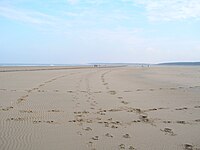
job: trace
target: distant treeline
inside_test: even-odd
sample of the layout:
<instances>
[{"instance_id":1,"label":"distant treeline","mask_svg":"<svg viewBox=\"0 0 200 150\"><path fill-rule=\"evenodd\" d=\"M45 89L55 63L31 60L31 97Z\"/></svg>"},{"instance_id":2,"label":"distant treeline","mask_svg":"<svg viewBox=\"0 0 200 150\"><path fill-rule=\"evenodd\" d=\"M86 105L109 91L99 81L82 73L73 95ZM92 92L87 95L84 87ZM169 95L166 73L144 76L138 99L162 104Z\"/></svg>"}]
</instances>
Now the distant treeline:
<instances>
[{"instance_id":1,"label":"distant treeline","mask_svg":"<svg viewBox=\"0 0 200 150\"><path fill-rule=\"evenodd\" d=\"M176 65L189 66L199 66L200 64L200 62L173 62L169 63L160 63L157 65Z\"/></svg>"}]
</instances>

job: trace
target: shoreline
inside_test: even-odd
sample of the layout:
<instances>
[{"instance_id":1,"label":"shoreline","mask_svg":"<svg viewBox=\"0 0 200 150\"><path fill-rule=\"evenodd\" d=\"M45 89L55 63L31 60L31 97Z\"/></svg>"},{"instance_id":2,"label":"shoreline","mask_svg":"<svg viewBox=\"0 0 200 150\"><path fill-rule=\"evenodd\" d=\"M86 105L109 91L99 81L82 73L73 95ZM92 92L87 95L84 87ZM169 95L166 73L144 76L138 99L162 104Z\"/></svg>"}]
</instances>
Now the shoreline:
<instances>
[{"instance_id":1,"label":"shoreline","mask_svg":"<svg viewBox=\"0 0 200 150\"><path fill-rule=\"evenodd\" d=\"M38 71L53 70L61 70L76 69L82 69L97 68L109 68L122 67L126 67L124 66L102 66L98 67L90 66L65 66L67 67L63 66L9 66L1 67L0 65L0 72L11 72L26 71Z\"/></svg>"}]
</instances>

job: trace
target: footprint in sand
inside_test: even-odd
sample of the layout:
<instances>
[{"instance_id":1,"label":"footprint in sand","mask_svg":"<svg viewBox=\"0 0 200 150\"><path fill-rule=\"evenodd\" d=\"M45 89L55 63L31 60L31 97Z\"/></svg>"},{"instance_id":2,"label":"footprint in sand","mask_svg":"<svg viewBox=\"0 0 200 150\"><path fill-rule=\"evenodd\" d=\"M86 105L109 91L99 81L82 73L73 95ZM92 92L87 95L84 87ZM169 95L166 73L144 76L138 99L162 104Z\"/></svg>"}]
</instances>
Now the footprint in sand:
<instances>
[{"instance_id":1,"label":"footprint in sand","mask_svg":"<svg viewBox=\"0 0 200 150\"><path fill-rule=\"evenodd\" d=\"M79 119L77 118L75 122L79 122L80 123L85 121L81 118Z\"/></svg>"},{"instance_id":2,"label":"footprint in sand","mask_svg":"<svg viewBox=\"0 0 200 150\"><path fill-rule=\"evenodd\" d=\"M81 114L79 114L74 116L78 117L83 117L83 115Z\"/></svg>"},{"instance_id":3,"label":"footprint in sand","mask_svg":"<svg viewBox=\"0 0 200 150\"><path fill-rule=\"evenodd\" d=\"M107 120L112 121L112 118L108 118Z\"/></svg>"},{"instance_id":4,"label":"footprint in sand","mask_svg":"<svg viewBox=\"0 0 200 150\"><path fill-rule=\"evenodd\" d=\"M101 111L96 112L98 113L103 112L107 112L107 110L103 109L105 110L99 109Z\"/></svg>"},{"instance_id":5,"label":"footprint in sand","mask_svg":"<svg viewBox=\"0 0 200 150\"><path fill-rule=\"evenodd\" d=\"M97 122L100 124L101 124L105 123L102 121Z\"/></svg>"},{"instance_id":6,"label":"footprint in sand","mask_svg":"<svg viewBox=\"0 0 200 150\"><path fill-rule=\"evenodd\" d=\"M109 127L109 123L108 122L104 122L105 127Z\"/></svg>"},{"instance_id":7,"label":"footprint in sand","mask_svg":"<svg viewBox=\"0 0 200 150\"><path fill-rule=\"evenodd\" d=\"M131 147L130 145L129 150L137 150L132 146Z\"/></svg>"},{"instance_id":8,"label":"footprint in sand","mask_svg":"<svg viewBox=\"0 0 200 150\"><path fill-rule=\"evenodd\" d=\"M22 118L18 117L19 118L8 118L7 121L24 121L25 119L26 118Z\"/></svg>"},{"instance_id":9,"label":"footprint in sand","mask_svg":"<svg viewBox=\"0 0 200 150\"><path fill-rule=\"evenodd\" d=\"M81 114L88 114L90 112L85 110L81 112L83 113Z\"/></svg>"},{"instance_id":10,"label":"footprint in sand","mask_svg":"<svg viewBox=\"0 0 200 150\"><path fill-rule=\"evenodd\" d=\"M83 129L83 130L88 131L92 131L92 128L88 127L84 128Z\"/></svg>"},{"instance_id":11,"label":"footprint in sand","mask_svg":"<svg viewBox=\"0 0 200 150\"><path fill-rule=\"evenodd\" d=\"M95 136L90 139L94 140L99 140L99 137L97 136Z\"/></svg>"},{"instance_id":12,"label":"footprint in sand","mask_svg":"<svg viewBox=\"0 0 200 150\"><path fill-rule=\"evenodd\" d=\"M91 141L90 140L87 144L87 146L91 148L93 146L93 142ZM96 150L92 148L91 150Z\"/></svg>"},{"instance_id":13,"label":"footprint in sand","mask_svg":"<svg viewBox=\"0 0 200 150\"><path fill-rule=\"evenodd\" d=\"M131 138L129 134L125 134L124 136L123 134L123 138Z\"/></svg>"},{"instance_id":14,"label":"footprint in sand","mask_svg":"<svg viewBox=\"0 0 200 150\"><path fill-rule=\"evenodd\" d=\"M93 102L93 103L98 104L98 102L94 101Z\"/></svg>"},{"instance_id":15,"label":"footprint in sand","mask_svg":"<svg viewBox=\"0 0 200 150\"><path fill-rule=\"evenodd\" d=\"M135 91L143 91L143 89L138 89Z\"/></svg>"},{"instance_id":16,"label":"footprint in sand","mask_svg":"<svg viewBox=\"0 0 200 150\"><path fill-rule=\"evenodd\" d=\"M61 110L51 109L53 110L48 110L48 112L61 112Z\"/></svg>"},{"instance_id":17,"label":"footprint in sand","mask_svg":"<svg viewBox=\"0 0 200 150\"><path fill-rule=\"evenodd\" d=\"M147 117L147 115L140 115L139 118L144 122L148 122L149 120Z\"/></svg>"},{"instance_id":18,"label":"footprint in sand","mask_svg":"<svg viewBox=\"0 0 200 150\"><path fill-rule=\"evenodd\" d=\"M23 101L25 101L28 96L29 95L25 95L23 96L18 99L17 98L17 103L19 103Z\"/></svg>"},{"instance_id":19,"label":"footprint in sand","mask_svg":"<svg viewBox=\"0 0 200 150\"><path fill-rule=\"evenodd\" d=\"M109 91L109 92L111 95L115 95L116 93L116 91Z\"/></svg>"},{"instance_id":20,"label":"footprint in sand","mask_svg":"<svg viewBox=\"0 0 200 150\"><path fill-rule=\"evenodd\" d=\"M139 120L134 120L131 122L135 123L142 122Z\"/></svg>"},{"instance_id":21,"label":"footprint in sand","mask_svg":"<svg viewBox=\"0 0 200 150\"><path fill-rule=\"evenodd\" d=\"M6 89L0 89L2 91L6 91Z\"/></svg>"},{"instance_id":22,"label":"footprint in sand","mask_svg":"<svg viewBox=\"0 0 200 150\"><path fill-rule=\"evenodd\" d=\"M55 121L51 121L53 120L49 121L44 121L47 123L51 124L55 123Z\"/></svg>"},{"instance_id":23,"label":"footprint in sand","mask_svg":"<svg viewBox=\"0 0 200 150\"><path fill-rule=\"evenodd\" d=\"M10 111L8 110L15 108L12 106L10 106L8 107L0 109L3 111Z\"/></svg>"},{"instance_id":24,"label":"footprint in sand","mask_svg":"<svg viewBox=\"0 0 200 150\"><path fill-rule=\"evenodd\" d=\"M177 108L174 110L187 110L189 108L186 107L182 107L184 108Z\"/></svg>"},{"instance_id":25,"label":"footprint in sand","mask_svg":"<svg viewBox=\"0 0 200 150\"><path fill-rule=\"evenodd\" d=\"M125 144L120 144L119 147L119 149L125 149Z\"/></svg>"},{"instance_id":26,"label":"footprint in sand","mask_svg":"<svg viewBox=\"0 0 200 150\"><path fill-rule=\"evenodd\" d=\"M108 137L113 138L113 135L109 134L111 133L106 133L105 136Z\"/></svg>"},{"instance_id":27,"label":"footprint in sand","mask_svg":"<svg viewBox=\"0 0 200 150\"><path fill-rule=\"evenodd\" d=\"M43 90L38 90L38 92L46 92Z\"/></svg>"},{"instance_id":28,"label":"footprint in sand","mask_svg":"<svg viewBox=\"0 0 200 150\"><path fill-rule=\"evenodd\" d=\"M39 123L43 122L39 120L40 121L35 121L37 120L33 121L34 124Z\"/></svg>"},{"instance_id":29,"label":"footprint in sand","mask_svg":"<svg viewBox=\"0 0 200 150\"><path fill-rule=\"evenodd\" d=\"M93 120L90 120L90 119L85 122L89 123L93 123Z\"/></svg>"},{"instance_id":30,"label":"footprint in sand","mask_svg":"<svg viewBox=\"0 0 200 150\"><path fill-rule=\"evenodd\" d=\"M31 110L19 110L20 113L33 113L33 111Z\"/></svg>"},{"instance_id":31,"label":"footprint in sand","mask_svg":"<svg viewBox=\"0 0 200 150\"><path fill-rule=\"evenodd\" d=\"M45 85L46 84L43 84L39 85L39 87L41 87Z\"/></svg>"},{"instance_id":32,"label":"footprint in sand","mask_svg":"<svg viewBox=\"0 0 200 150\"><path fill-rule=\"evenodd\" d=\"M110 127L114 129L118 128L118 126L113 125Z\"/></svg>"},{"instance_id":33,"label":"footprint in sand","mask_svg":"<svg viewBox=\"0 0 200 150\"><path fill-rule=\"evenodd\" d=\"M172 121L163 121L163 123L172 123Z\"/></svg>"},{"instance_id":34,"label":"footprint in sand","mask_svg":"<svg viewBox=\"0 0 200 150\"><path fill-rule=\"evenodd\" d=\"M150 109L144 110L144 112L153 111L159 110L156 108L152 108Z\"/></svg>"},{"instance_id":35,"label":"footprint in sand","mask_svg":"<svg viewBox=\"0 0 200 150\"><path fill-rule=\"evenodd\" d=\"M69 90L71 91L66 91L69 93L73 93L73 91Z\"/></svg>"},{"instance_id":36,"label":"footprint in sand","mask_svg":"<svg viewBox=\"0 0 200 150\"><path fill-rule=\"evenodd\" d=\"M127 112L134 112L141 113L143 111L141 109L135 108L130 108L132 109L128 109Z\"/></svg>"},{"instance_id":37,"label":"footprint in sand","mask_svg":"<svg viewBox=\"0 0 200 150\"><path fill-rule=\"evenodd\" d=\"M130 103L129 102L123 101L120 102L124 104L126 105Z\"/></svg>"},{"instance_id":38,"label":"footprint in sand","mask_svg":"<svg viewBox=\"0 0 200 150\"><path fill-rule=\"evenodd\" d=\"M137 149L132 146L128 146L130 147L127 149L131 150L135 150Z\"/></svg>"},{"instance_id":39,"label":"footprint in sand","mask_svg":"<svg viewBox=\"0 0 200 150\"><path fill-rule=\"evenodd\" d=\"M19 103L26 100L24 98L20 98L16 100L18 101L17 102Z\"/></svg>"},{"instance_id":40,"label":"footprint in sand","mask_svg":"<svg viewBox=\"0 0 200 150\"><path fill-rule=\"evenodd\" d=\"M110 123L120 125L122 123L119 121L113 121Z\"/></svg>"},{"instance_id":41,"label":"footprint in sand","mask_svg":"<svg viewBox=\"0 0 200 150\"><path fill-rule=\"evenodd\" d=\"M75 123L77 121L75 120L70 120L67 122L71 122Z\"/></svg>"},{"instance_id":42,"label":"footprint in sand","mask_svg":"<svg viewBox=\"0 0 200 150\"><path fill-rule=\"evenodd\" d=\"M98 114L102 115L107 115L105 113L101 112L101 113Z\"/></svg>"},{"instance_id":43,"label":"footprint in sand","mask_svg":"<svg viewBox=\"0 0 200 150\"><path fill-rule=\"evenodd\" d=\"M194 106L194 108L200 108L200 106Z\"/></svg>"},{"instance_id":44,"label":"footprint in sand","mask_svg":"<svg viewBox=\"0 0 200 150\"><path fill-rule=\"evenodd\" d=\"M133 91L125 90L127 91L123 91L126 92L131 92Z\"/></svg>"},{"instance_id":45,"label":"footprint in sand","mask_svg":"<svg viewBox=\"0 0 200 150\"><path fill-rule=\"evenodd\" d=\"M81 136L82 136L82 133L79 131L77 131L77 134Z\"/></svg>"},{"instance_id":46,"label":"footprint in sand","mask_svg":"<svg viewBox=\"0 0 200 150\"><path fill-rule=\"evenodd\" d=\"M173 130L169 128L165 128L163 129L159 129L163 132L165 132L165 135L168 134L172 136L175 136L177 134L174 134Z\"/></svg>"},{"instance_id":47,"label":"footprint in sand","mask_svg":"<svg viewBox=\"0 0 200 150\"><path fill-rule=\"evenodd\" d=\"M196 119L195 122L200 122L200 119Z\"/></svg>"},{"instance_id":48,"label":"footprint in sand","mask_svg":"<svg viewBox=\"0 0 200 150\"><path fill-rule=\"evenodd\" d=\"M30 91L34 91L40 89L38 88L34 88Z\"/></svg>"},{"instance_id":49,"label":"footprint in sand","mask_svg":"<svg viewBox=\"0 0 200 150\"><path fill-rule=\"evenodd\" d=\"M193 150L193 148L194 146L190 144L184 144L184 149L187 150Z\"/></svg>"},{"instance_id":50,"label":"footprint in sand","mask_svg":"<svg viewBox=\"0 0 200 150\"><path fill-rule=\"evenodd\" d=\"M56 122L52 120L48 121L44 121L38 120L39 121L36 120L32 122L35 124L42 123L55 124L56 124Z\"/></svg>"},{"instance_id":51,"label":"footprint in sand","mask_svg":"<svg viewBox=\"0 0 200 150\"><path fill-rule=\"evenodd\" d=\"M165 109L170 109L168 108L160 107L156 109L162 110Z\"/></svg>"},{"instance_id":52,"label":"footprint in sand","mask_svg":"<svg viewBox=\"0 0 200 150\"><path fill-rule=\"evenodd\" d=\"M149 91L154 91L154 89L149 89Z\"/></svg>"},{"instance_id":53,"label":"footprint in sand","mask_svg":"<svg viewBox=\"0 0 200 150\"><path fill-rule=\"evenodd\" d=\"M181 124L186 124L186 122L184 121L176 121L176 123Z\"/></svg>"},{"instance_id":54,"label":"footprint in sand","mask_svg":"<svg viewBox=\"0 0 200 150\"><path fill-rule=\"evenodd\" d=\"M122 110L117 108L115 109L110 109L107 111L111 112L115 112L122 111Z\"/></svg>"}]
</instances>

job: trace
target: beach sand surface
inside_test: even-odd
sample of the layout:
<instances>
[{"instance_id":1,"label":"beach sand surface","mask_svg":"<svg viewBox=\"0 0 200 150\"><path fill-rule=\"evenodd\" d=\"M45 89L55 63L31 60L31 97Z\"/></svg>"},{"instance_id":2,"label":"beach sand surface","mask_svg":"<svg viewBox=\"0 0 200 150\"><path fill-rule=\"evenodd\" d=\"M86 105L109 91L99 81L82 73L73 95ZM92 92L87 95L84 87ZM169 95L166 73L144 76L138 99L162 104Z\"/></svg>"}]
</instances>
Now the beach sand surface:
<instances>
[{"instance_id":1,"label":"beach sand surface","mask_svg":"<svg viewBox=\"0 0 200 150\"><path fill-rule=\"evenodd\" d=\"M135 149L140 150L200 150L200 67L179 67L155 66L153 67L119 67L97 68L83 67L73 68L53 67L33 67L0 67L0 150L115 150L122 149L131 150Z\"/></svg>"}]
</instances>

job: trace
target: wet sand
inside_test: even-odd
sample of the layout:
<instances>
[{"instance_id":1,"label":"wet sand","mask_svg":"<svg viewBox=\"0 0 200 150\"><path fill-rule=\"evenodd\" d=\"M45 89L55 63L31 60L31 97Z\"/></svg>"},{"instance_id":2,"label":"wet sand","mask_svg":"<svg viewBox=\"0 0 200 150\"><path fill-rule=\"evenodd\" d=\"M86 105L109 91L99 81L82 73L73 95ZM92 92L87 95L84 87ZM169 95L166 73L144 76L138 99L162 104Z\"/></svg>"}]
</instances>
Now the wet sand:
<instances>
[{"instance_id":1,"label":"wet sand","mask_svg":"<svg viewBox=\"0 0 200 150\"><path fill-rule=\"evenodd\" d=\"M101 149L109 150L126 149L131 150L135 149L140 150L169 150L176 149L195 150L200 149L200 67L158 67L131 67L97 68L56 68L34 67L36 68L28 67L24 68L16 67L9 68L3 67L0 68L0 149L3 150L56 150L81 150L103 150Z\"/></svg>"}]
</instances>

